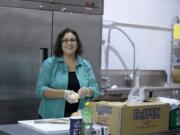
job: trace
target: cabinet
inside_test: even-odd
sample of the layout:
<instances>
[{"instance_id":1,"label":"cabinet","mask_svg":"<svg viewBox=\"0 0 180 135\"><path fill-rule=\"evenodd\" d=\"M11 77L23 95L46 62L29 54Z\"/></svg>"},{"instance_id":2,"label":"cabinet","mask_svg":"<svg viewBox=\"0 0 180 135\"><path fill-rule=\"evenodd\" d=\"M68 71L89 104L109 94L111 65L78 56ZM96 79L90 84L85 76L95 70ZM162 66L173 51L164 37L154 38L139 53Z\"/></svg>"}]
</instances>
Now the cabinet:
<instances>
[{"instance_id":1,"label":"cabinet","mask_svg":"<svg viewBox=\"0 0 180 135\"><path fill-rule=\"evenodd\" d=\"M173 23L172 28L172 35L171 56L171 82L174 83L180 84L180 22L179 17L177 17L175 23Z\"/></svg>"}]
</instances>

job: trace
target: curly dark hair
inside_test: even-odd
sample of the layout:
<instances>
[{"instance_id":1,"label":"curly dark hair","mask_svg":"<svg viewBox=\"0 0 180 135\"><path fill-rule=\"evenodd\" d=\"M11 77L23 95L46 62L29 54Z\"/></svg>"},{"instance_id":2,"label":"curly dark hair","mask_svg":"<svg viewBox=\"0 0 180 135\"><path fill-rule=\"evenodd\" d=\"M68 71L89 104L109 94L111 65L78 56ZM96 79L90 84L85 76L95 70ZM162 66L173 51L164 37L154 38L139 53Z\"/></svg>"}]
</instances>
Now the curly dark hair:
<instances>
[{"instance_id":1,"label":"curly dark hair","mask_svg":"<svg viewBox=\"0 0 180 135\"><path fill-rule=\"evenodd\" d=\"M78 35L76 31L70 28L68 28L64 29L62 32L61 31L57 37L56 42L54 46L54 55L58 57L62 56L63 55L62 46L62 40L65 34L70 32L71 33L75 35L77 42L77 49L75 54L77 57L78 54L81 55L83 51L82 50L82 44Z\"/></svg>"}]
</instances>

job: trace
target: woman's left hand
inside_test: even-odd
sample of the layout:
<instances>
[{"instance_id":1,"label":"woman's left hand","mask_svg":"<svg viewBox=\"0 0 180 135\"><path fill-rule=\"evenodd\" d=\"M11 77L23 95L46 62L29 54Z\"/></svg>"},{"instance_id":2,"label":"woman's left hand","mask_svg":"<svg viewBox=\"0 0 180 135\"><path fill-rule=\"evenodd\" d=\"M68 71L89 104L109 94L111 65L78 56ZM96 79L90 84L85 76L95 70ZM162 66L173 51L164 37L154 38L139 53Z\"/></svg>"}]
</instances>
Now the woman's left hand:
<instances>
[{"instance_id":1,"label":"woman's left hand","mask_svg":"<svg viewBox=\"0 0 180 135\"><path fill-rule=\"evenodd\" d=\"M91 89L87 87L81 87L78 92L78 93L80 97L81 98L86 97L90 97L94 94L93 93L92 89Z\"/></svg>"}]
</instances>

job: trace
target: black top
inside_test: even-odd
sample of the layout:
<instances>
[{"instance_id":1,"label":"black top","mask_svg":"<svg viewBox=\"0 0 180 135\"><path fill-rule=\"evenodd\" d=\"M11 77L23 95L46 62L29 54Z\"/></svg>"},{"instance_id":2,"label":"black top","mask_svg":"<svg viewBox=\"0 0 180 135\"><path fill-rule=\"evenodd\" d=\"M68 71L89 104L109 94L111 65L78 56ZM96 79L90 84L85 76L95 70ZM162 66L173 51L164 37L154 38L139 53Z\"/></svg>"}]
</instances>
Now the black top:
<instances>
[{"instance_id":1,"label":"black top","mask_svg":"<svg viewBox=\"0 0 180 135\"><path fill-rule=\"evenodd\" d=\"M80 88L79 82L76 76L76 73L74 72L69 72L68 75L68 79L69 77L68 82L68 88L66 89L70 90L74 90L75 92L79 92L78 91ZM71 116L72 113L77 111L78 110L79 102L78 103L70 104L66 101L65 104L65 108L64 117L68 117Z\"/></svg>"}]
</instances>

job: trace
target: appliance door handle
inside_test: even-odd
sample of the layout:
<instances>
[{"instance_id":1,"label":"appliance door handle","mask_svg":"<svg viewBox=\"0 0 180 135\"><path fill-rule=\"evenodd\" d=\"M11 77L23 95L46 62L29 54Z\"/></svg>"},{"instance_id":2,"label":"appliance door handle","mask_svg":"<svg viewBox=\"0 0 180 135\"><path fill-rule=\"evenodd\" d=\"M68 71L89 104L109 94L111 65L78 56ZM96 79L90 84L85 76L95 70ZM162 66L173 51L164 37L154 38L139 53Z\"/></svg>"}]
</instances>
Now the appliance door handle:
<instances>
[{"instance_id":1,"label":"appliance door handle","mask_svg":"<svg viewBox=\"0 0 180 135\"><path fill-rule=\"evenodd\" d=\"M48 48L39 48L40 58L40 63L39 61L40 66L41 66L44 60L48 58Z\"/></svg>"}]
</instances>

